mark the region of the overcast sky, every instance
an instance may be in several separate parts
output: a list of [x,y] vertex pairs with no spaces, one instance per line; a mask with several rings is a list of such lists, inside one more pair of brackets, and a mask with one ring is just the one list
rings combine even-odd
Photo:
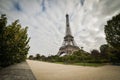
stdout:
[[23,27],[27,26],[29,27],[28,32],[29,37],[31,37],[30,44],[29,42],[30,47],[31,47],[29,52],[30,54],[34,54],[39,53],[43,55],[48,55],[57,54],[58,51],[63,41],[63,37],[65,36],[66,22],[65,24],[66,18],[65,17],[66,13],[68,13],[70,17],[70,25],[72,32],[73,37],[74,35],[75,41],[79,47],[84,47],[84,50],[90,52],[90,50],[95,49],[99,49],[100,45],[105,44],[106,42],[104,32],[104,24],[105,26],[107,20],[111,19],[111,17],[119,13],[120,11],[120,0],[0,0],[0,14],[6,14],[8,18],[8,24],[9,24],[14,21],[14,20],[19,19],[21,24]]

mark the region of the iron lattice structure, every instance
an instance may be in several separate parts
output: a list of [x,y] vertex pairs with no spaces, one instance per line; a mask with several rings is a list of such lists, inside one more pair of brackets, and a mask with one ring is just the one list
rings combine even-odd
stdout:
[[59,50],[58,55],[60,55],[64,53],[67,55],[69,55],[76,51],[80,50],[80,49],[75,42],[74,37],[72,35],[69,23],[69,16],[70,15],[66,14],[66,32],[63,43]]

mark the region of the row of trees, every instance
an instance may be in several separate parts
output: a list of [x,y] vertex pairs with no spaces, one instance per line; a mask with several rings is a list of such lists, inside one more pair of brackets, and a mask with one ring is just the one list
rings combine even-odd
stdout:
[[68,55],[60,57],[56,55],[48,56],[49,57],[42,56],[38,54],[34,57],[31,55],[30,54],[29,59],[41,60],[43,61],[58,62],[73,63],[79,62],[90,63],[115,63],[113,64],[118,63],[120,63],[120,14],[118,14],[118,15],[114,17],[110,20],[107,22],[107,26],[106,24],[104,29],[105,33],[107,42],[107,44],[104,44],[100,46],[100,53],[98,50],[94,49],[90,52],[92,53],[89,53],[85,51],[82,49],[78,51],[73,53],[72,55]]
[[[71,55],[67,55],[63,56],[53,55],[46,57],[42,55],[38,54],[34,55],[36,56],[31,55],[30,54],[29,59],[34,60],[46,61],[51,62],[57,62],[72,63],[117,63],[115,62],[120,61],[116,58],[115,57],[114,59],[115,55],[107,52],[108,53],[101,52],[103,51],[103,50],[99,52],[98,50],[94,49],[90,52],[92,53],[89,53],[83,50],[80,50],[75,52]],[[108,50],[106,48],[105,52]]]
[[29,48],[30,48],[28,44],[28,43],[30,39],[28,38],[27,31],[28,28],[27,27],[23,28],[22,27],[18,22],[20,21],[17,20],[15,21],[11,24],[7,26],[7,19],[6,15],[1,15],[0,20],[0,66],[2,66],[2,67],[10,65],[16,63],[20,62],[25,60],[27,56]]

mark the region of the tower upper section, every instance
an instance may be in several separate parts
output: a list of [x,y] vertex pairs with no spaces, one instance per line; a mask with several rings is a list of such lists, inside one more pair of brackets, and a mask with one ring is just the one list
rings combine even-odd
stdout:
[[69,23],[69,16],[70,15],[66,14],[66,36],[69,36],[67,35],[71,36],[72,36],[72,35]]

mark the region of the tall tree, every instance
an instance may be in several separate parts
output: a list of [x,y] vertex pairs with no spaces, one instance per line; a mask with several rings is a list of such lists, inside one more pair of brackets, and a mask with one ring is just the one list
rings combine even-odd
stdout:
[[110,49],[109,50],[109,57],[111,62],[116,63],[120,63],[120,14],[119,14],[115,16],[111,19],[112,20],[107,21],[107,25],[105,25],[105,29],[104,29],[106,37],[106,39]]
[[4,47],[5,47],[5,40],[4,36],[7,22],[7,18],[5,14],[3,14],[2,16],[1,14],[0,21],[0,65],[3,63],[2,60],[4,56],[3,54],[6,54]]
[[22,27],[18,22],[18,20],[14,21],[11,25],[6,26],[7,20],[6,16],[5,15],[3,16],[2,14],[0,21],[0,27],[1,29],[0,30],[3,32],[0,32],[0,42],[1,40],[0,49],[0,65],[3,66],[7,66],[15,63],[20,62],[25,60],[27,56],[29,48],[30,48],[28,44],[28,43],[30,39],[28,38],[27,29],[28,29],[27,27],[23,28]]
[[118,14],[118,15],[113,17],[111,20],[107,21],[107,25],[105,25],[105,29],[104,29],[106,37],[106,39],[109,45],[116,49],[120,51],[120,14]]

